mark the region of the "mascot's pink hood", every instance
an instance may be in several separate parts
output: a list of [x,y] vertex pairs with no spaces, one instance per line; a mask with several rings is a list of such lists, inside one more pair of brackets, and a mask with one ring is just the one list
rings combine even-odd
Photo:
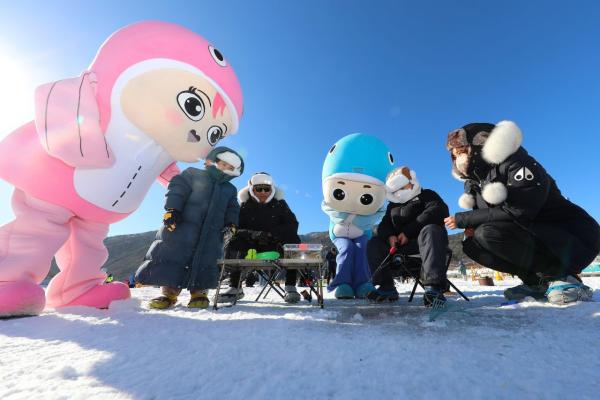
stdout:
[[[175,24],[156,21],[147,21],[130,25],[117,31],[106,40],[99,50],[89,69],[95,73],[98,81],[97,90],[97,98],[102,118],[101,125],[104,131],[110,119],[110,95],[117,78],[128,68],[137,63],[151,59],[164,59],[180,61],[195,67],[204,73],[207,78],[213,82],[227,104],[231,107],[235,122],[233,132],[237,130],[237,124],[243,112],[243,103],[241,87],[233,70],[221,53],[202,37],[183,27]],[[207,51],[201,51],[189,50],[199,48]],[[135,46],[130,45],[135,42]]]

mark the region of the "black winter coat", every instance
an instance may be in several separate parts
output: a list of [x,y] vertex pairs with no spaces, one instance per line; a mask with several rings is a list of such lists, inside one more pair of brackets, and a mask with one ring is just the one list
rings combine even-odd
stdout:
[[[486,176],[480,180],[466,180],[465,185],[465,193],[471,194],[475,200],[474,210],[455,214],[458,228],[476,227],[484,223],[499,221],[511,221],[527,230],[557,256],[561,259],[563,265],[576,268],[588,265],[600,251],[600,228],[597,222],[583,209],[563,197],[554,180],[536,160],[521,147],[500,164],[491,166]],[[487,203],[482,196],[482,188],[493,182],[500,182],[507,188],[506,200],[496,205]],[[570,249],[571,245],[565,232],[577,238],[589,251],[580,251],[575,254]]]
[[[259,203],[254,198],[250,197],[241,204],[239,222],[239,228],[248,230],[268,232],[273,236],[274,242],[282,245],[287,244],[300,243],[300,239],[297,233],[299,224],[294,214],[290,209],[285,200],[274,198],[267,203]],[[260,252],[262,249],[256,249]]]
[[423,189],[420,194],[411,200],[405,203],[389,203],[384,216],[377,229],[377,236],[381,238],[386,239],[393,235],[398,235],[403,232],[410,239],[416,239],[424,226],[432,224],[444,226],[444,219],[450,214],[447,206],[440,196],[434,191],[427,189]]
[[219,183],[205,170],[188,168],[170,181],[166,195],[165,209],[175,209],[182,212],[182,219],[172,233],[162,226],[147,253],[145,262],[140,266],[136,274],[136,280],[143,284],[187,288],[207,289],[217,287],[218,271],[216,261],[223,251],[222,230],[225,225],[238,224],[239,210],[236,187],[228,182]]

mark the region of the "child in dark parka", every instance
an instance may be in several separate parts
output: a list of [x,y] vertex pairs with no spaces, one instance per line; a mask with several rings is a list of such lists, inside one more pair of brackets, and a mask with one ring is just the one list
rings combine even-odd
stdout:
[[217,258],[221,255],[223,247],[223,228],[235,229],[239,216],[239,206],[237,200],[237,190],[229,181],[243,173],[244,164],[240,155],[227,147],[217,147],[210,152],[205,161],[205,169],[188,168],[170,181],[166,195],[165,210],[163,225],[158,232],[155,240],[148,251],[144,262],[137,271],[136,278],[141,284],[162,286],[162,295],[151,300],[149,304],[149,308],[164,309],[173,306],[183,288],[189,289],[191,296],[188,308],[208,308],[208,290],[216,287],[218,280]]

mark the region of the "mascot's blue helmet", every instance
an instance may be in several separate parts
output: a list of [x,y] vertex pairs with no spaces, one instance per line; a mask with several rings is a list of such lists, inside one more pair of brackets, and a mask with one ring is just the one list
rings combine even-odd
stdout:
[[388,173],[393,169],[394,163],[394,159],[386,144],[376,137],[360,133],[355,133],[346,136],[337,141],[330,149],[325,159],[322,172],[322,181],[332,177],[336,177],[361,182],[367,182],[378,185],[384,185]]

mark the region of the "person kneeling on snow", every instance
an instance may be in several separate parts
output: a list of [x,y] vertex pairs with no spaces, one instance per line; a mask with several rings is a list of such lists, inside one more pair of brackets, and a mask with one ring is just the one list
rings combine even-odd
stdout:
[[[422,260],[421,277],[425,290],[423,301],[425,306],[431,306],[434,301],[445,302],[444,292],[447,284],[447,274],[446,256],[448,241],[447,231],[444,227],[444,218],[449,215],[448,207],[437,193],[428,189],[422,189],[414,171],[407,167],[401,167],[391,171],[386,180],[386,195],[389,202],[386,212],[377,229],[377,235],[370,239],[367,246],[367,255],[373,275],[373,283],[380,286],[375,290],[367,294],[367,299],[378,302],[393,301],[399,300],[390,265],[379,268],[393,245],[397,248],[396,254],[412,255],[419,254]],[[410,271],[410,266],[406,266],[411,274],[419,271]]]
[[149,304],[149,308],[164,309],[173,306],[183,288],[188,288],[191,295],[188,308],[205,308],[209,307],[208,289],[215,288],[218,281],[218,270],[216,262],[223,249],[222,232],[225,226],[233,229],[238,222],[239,214],[239,206],[236,199],[236,188],[229,181],[243,173],[244,164],[239,154],[226,147],[216,147],[207,155],[205,162],[205,170],[189,168],[173,178],[168,185],[163,223],[147,253],[145,260],[136,273],[136,280],[142,284],[162,286],[162,296],[152,299]]
[[[282,190],[274,185],[273,179],[269,174],[263,172],[252,175],[247,186],[238,193],[238,198],[241,205],[239,223],[239,229],[227,247],[226,258],[244,258],[249,249],[254,249],[258,252],[277,251],[282,254],[282,245],[300,243],[300,239],[297,233],[298,221],[284,199]],[[241,273],[235,270],[230,276],[230,288],[219,294],[218,302],[228,302],[244,297],[243,289],[238,289]],[[301,300],[296,288],[297,270],[287,270],[286,274],[285,287],[285,302],[295,303]]]
[[522,134],[517,125],[509,121],[502,121],[496,125],[485,123],[473,123],[448,133],[447,148],[451,154],[453,174],[457,179],[464,181],[465,193],[459,198],[459,206],[470,210],[445,219],[446,226],[451,229],[459,228],[465,229],[464,252],[475,261],[489,268],[516,275],[523,281],[522,285],[505,290],[504,295],[508,300],[520,300],[526,297],[541,299],[546,298],[554,304],[564,304],[580,300],[592,300],[592,290],[581,282],[577,275],[600,252],[600,228],[597,222],[584,210],[563,197],[554,180],[536,160],[521,146]]

